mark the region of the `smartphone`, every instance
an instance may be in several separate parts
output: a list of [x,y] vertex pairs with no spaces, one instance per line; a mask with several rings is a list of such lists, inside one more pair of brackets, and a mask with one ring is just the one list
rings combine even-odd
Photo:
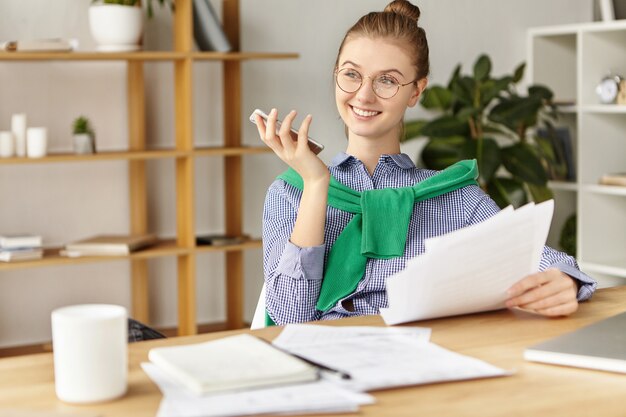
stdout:
[[[309,147],[315,154],[319,154],[324,148],[324,146],[318,142],[309,137],[308,138],[308,143]],[[268,117],[269,116],[262,111],[263,110],[257,109],[250,115],[250,121],[256,125],[256,115],[259,115],[267,124]],[[298,137],[298,131],[292,127],[291,130],[291,135],[295,142]],[[283,121],[277,120],[276,127],[276,133],[278,136],[279,129]]]

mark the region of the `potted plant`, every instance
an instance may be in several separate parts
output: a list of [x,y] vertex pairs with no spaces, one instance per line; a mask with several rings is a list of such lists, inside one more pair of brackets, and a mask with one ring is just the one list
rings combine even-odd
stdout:
[[442,169],[459,160],[476,158],[480,172],[479,183],[501,208],[510,205],[518,207],[531,200],[538,202],[552,198],[552,192],[547,186],[547,168],[556,162],[549,138],[536,135],[537,127],[550,133],[556,117],[555,107],[550,103],[554,93],[545,86],[535,85],[528,87],[526,96],[516,92],[516,86],[523,76],[525,64],[518,65],[513,74],[497,78],[491,75],[491,60],[486,54],[476,60],[471,76],[462,74],[460,64],[456,67],[447,86],[435,85],[426,89],[420,104],[427,109],[438,113],[438,117],[431,120],[413,120],[405,123],[405,141],[420,137],[428,137],[427,142],[421,153],[421,160],[427,168]]
[[73,142],[74,152],[77,154],[91,154],[96,152],[95,139],[95,133],[89,121],[89,119],[84,116],[80,116],[74,120],[72,128],[73,132]]
[[[132,51],[140,49],[140,43],[143,30],[143,20],[140,0],[93,0],[89,10],[89,22],[92,35],[98,45],[96,50],[106,52],[113,52]],[[153,17],[153,0],[145,0],[148,17]],[[173,10],[173,0],[156,0],[162,7],[167,2]]]

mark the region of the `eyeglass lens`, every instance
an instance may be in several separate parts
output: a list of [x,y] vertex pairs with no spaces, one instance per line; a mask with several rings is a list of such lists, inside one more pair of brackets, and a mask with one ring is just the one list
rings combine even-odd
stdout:
[[[363,83],[363,76],[356,70],[349,68],[345,68],[338,71],[336,75],[336,83],[340,89],[347,93],[353,93],[357,91]],[[381,98],[392,98],[398,92],[400,85],[396,79],[387,74],[382,74],[373,79],[372,88],[375,94]]]

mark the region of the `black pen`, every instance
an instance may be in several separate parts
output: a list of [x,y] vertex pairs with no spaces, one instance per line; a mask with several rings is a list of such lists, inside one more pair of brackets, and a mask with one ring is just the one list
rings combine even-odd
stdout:
[[329,367],[325,365],[321,364],[289,351],[280,348],[276,348],[295,357],[325,372],[331,373],[336,375],[342,379],[347,380],[351,379],[351,375],[348,372]]
[[329,367],[325,365],[321,364],[299,355],[285,349],[281,348],[266,340],[259,338],[269,344],[276,349],[301,360],[317,368],[322,371],[337,375],[340,379],[348,380],[352,378],[348,372]]

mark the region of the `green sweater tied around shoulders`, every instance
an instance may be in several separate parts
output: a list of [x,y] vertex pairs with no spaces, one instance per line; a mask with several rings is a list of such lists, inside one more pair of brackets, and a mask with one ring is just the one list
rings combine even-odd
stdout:
[[[407,235],[414,204],[471,185],[477,185],[478,172],[476,160],[463,160],[412,186],[369,190],[358,192],[340,183],[331,176],[328,194],[328,205],[355,215],[337,238],[328,255],[321,289],[316,308],[321,311],[328,311],[341,299],[354,292],[364,274],[367,259],[390,259],[404,256]],[[291,168],[276,177],[302,191],[304,184],[299,174]],[[267,314],[265,323],[273,324]]]

